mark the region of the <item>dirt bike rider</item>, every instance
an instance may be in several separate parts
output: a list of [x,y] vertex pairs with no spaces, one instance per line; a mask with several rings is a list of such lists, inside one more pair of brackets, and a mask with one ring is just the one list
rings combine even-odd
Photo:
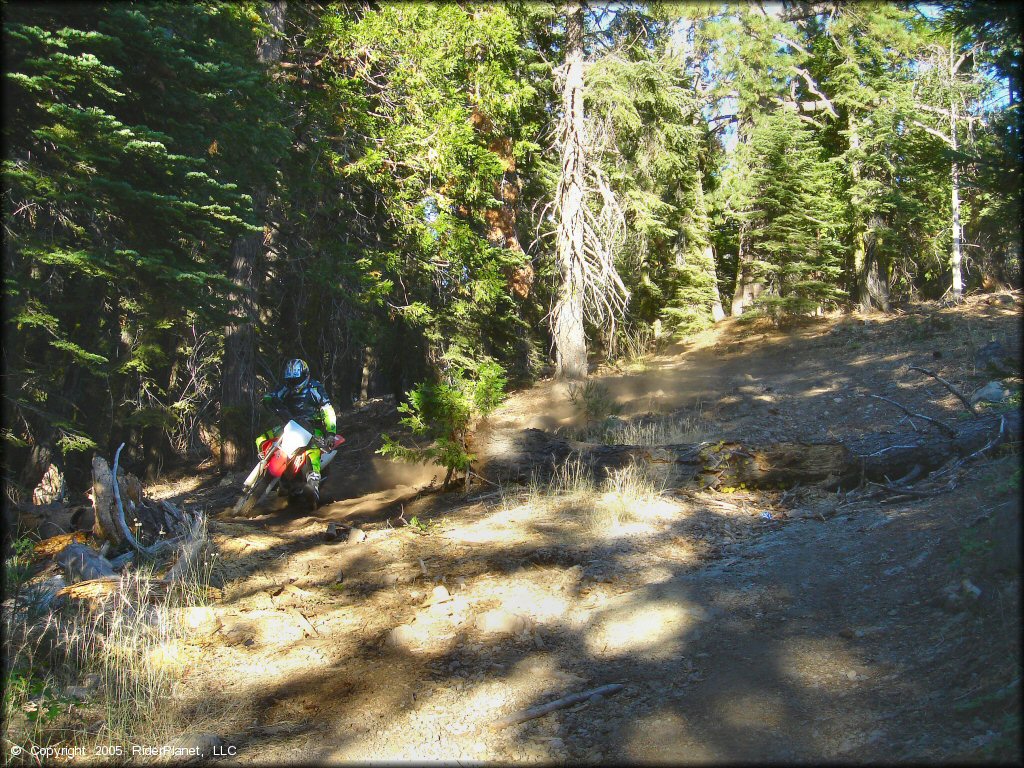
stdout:
[[[282,388],[263,396],[262,403],[285,421],[293,419],[314,433],[314,440],[306,452],[309,459],[305,483],[305,491],[315,509],[319,503],[319,485],[321,477],[321,453],[320,444],[330,444],[336,430],[336,413],[320,381],[311,379],[309,367],[304,360],[295,358],[288,361],[284,367]],[[278,426],[260,435],[256,442],[258,452],[266,440],[276,439],[283,432],[283,426]]]

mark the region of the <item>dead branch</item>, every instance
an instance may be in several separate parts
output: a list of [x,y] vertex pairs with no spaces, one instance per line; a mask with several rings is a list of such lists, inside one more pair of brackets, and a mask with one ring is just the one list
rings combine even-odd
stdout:
[[869,480],[867,485],[871,485],[888,492],[902,496],[916,498],[924,498],[936,496],[946,492],[951,489],[921,490],[904,487],[899,487],[892,484],[880,484]]
[[490,727],[496,731],[522,722],[540,717],[550,712],[568,707],[587,700],[595,696],[606,696],[615,694],[625,687],[621,684],[609,684],[591,690],[570,695],[545,704],[523,710],[495,721]]
[[978,413],[967,397],[955,386],[938,376],[935,372],[916,366],[911,366],[909,370],[920,372],[935,379],[944,386],[959,399],[973,416],[977,417]]
[[964,462],[970,461],[977,457],[982,455],[989,450],[997,445],[1003,439],[1006,428],[1006,422],[1005,417],[1000,416],[1000,429],[994,438],[982,448],[965,458]]
[[911,417],[917,417],[935,424],[943,429],[951,436],[956,437],[956,430],[947,424],[937,419],[918,413],[913,412],[894,400],[886,397],[872,394],[870,397],[884,401],[893,405]]
[[172,547],[178,542],[178,538],[161,541],[150,547],[143,546],[131,532],[126,523],[119,488],[120,483],[117,478],[119,456],[125,444],[121,443],[115,454],[112,472],[114,497],[116,502],[116,514],[111,515],[122,537],[137,551],[147,555],[153,557]]
[[72,543],[59,552],[55,558],[57,564],[63,568],[69,582],[77,582],[114,576],[114,569],[109,561],[84,544]]

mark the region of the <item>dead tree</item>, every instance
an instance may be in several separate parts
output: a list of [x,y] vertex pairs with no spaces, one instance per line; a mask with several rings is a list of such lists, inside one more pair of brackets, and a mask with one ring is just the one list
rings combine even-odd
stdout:
[[[117,471],[122,444],[115,454],[113,471],[101,456],[93,458],[93,501],[95,516],[93,532],[97,538],[110,544],[115,551],[127,547],[152,557],[173,548],[187,535],[190,525],[190,517],[166,501],[154,502],[143,497],[141,484],[135,477]],[[115,472],[119,482],[114,482]]]
[[[581,3],[569,5],[566,17],[566,61],[556,72],[561,81],[562,113],[557,142],[561,161],[561,171],[554,204],[558,224],[556,235],[556,261],[559,282],[556,302],[550,316],[556,363],[556,375],[562,378],[583,379],[588,375],[585,324],[587,318],[597,324],[612,323],[625,306],[629,293],[614,267],[614,248],[624,229],[624,218],[607,181],[600,169],[594,149],[599,142],[591,132],[584,110],[584,10]],[[589,205],[592,200],[600,205]]]

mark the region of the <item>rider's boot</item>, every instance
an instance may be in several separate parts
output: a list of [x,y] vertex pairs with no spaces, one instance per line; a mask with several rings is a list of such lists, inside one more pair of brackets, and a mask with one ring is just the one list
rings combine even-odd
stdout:
[[314,471],[311,471],[307,474],[304,492],[312,510],[316,510],[319,505],[319,485],[321,477],[320,474]]

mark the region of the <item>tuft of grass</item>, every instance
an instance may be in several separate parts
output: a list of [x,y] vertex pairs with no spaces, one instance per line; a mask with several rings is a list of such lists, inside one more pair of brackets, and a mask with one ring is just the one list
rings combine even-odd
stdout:
[[599,442],[611,445],[631,445],[649,447],[678,444],[704,442],[714,431],[713,426],[703,413],[703,403],[698,403],[693,410],[666,416],[649,416],[628,421],[613,417],[608,418],[596,425],[589,425],[577,431],[573,437],[584,442]]
[[636,460],[621,468],[612,471],[603,479],[597,480],[578,454],[573,454],[562,464],[557,467],[549,480],[543,483],[534,476],[526,488],[517,493],[502,489],[502,509],[507,510],[525,506],[553,515],[570,518],[590,533],[604,533],[614,531],[627,524],[648,519],[649,509],[659,501],[664,488],[664,479],[659,479],[647,464]]
[[656,479],[647,465],[634,459],[626,466],[610,472],[600,487],[600,494],[591,514],[589,521],[591,530],[607,530],[644,519],[643,509],[653,505],[664,490],[664,482]]
[[[93,605],[77,601],[53,608],[44,590],[21,590],[21,598],[6,600],[3,606],[4,658],[3,751],[6,758],[16,746],[29,755],[33,746],[84,747],[87,755],[103,745],[163,744],[191,729],[170,704],[173,690],[183,673],[182,646],[191,631],[183,617],[186,609],[205,603],[216,553],[207,552],[191,559],[174,588],[168,591],[154,575],[157,563],[143,562],[121,574],[114,591]],[[206,521],[199,515],[192,534],[206,538]],[[75,696],[66,695],[72,685],[80,689]]]
[[646,325],[640,325],[634,327],[621,330],[617,338],[618,353],[617,358],[613,361],[616,366],[622,365],[628,370],[635,372],[644,371],[648,365],[648,359],[657,346],[657,340],[651,327]]
[[600,441],[607,444],[635,445],[648,447],[687,443],[698,443],[706,440],[711,430],[709,422],[703,415],[702,404],[698,404],[692,412],[657,418],[651,420],[619,421],[608,424],[599,437]]
[[571,403],[588,422],[604,420],[621,412],[622,407],[610,392],[606,385],[596,381],[589,380],[583,384],[575,383],[570,384],[568,388],[568,397]]

